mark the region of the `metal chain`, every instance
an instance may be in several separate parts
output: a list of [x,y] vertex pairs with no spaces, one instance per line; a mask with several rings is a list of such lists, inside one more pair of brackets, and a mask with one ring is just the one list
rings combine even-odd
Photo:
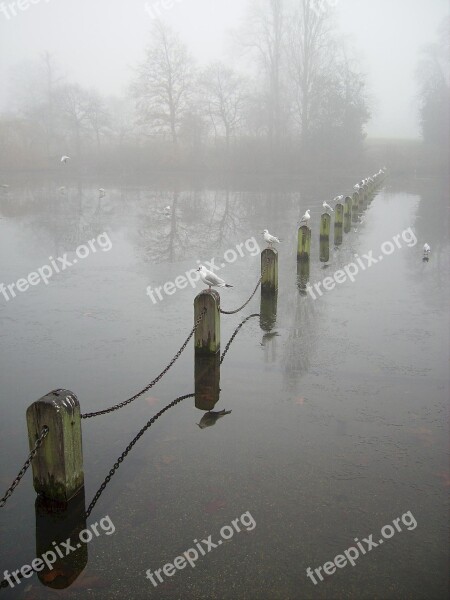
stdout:
[[96,503],[111,479],[125,458],[137,442],[154,422],[166,412],[170,408],[184,400],[196,396],[192,393],[190,394],[181,396],[177,398],[165,407],[154,416],[147,423],[140,431],[117,460],[113,467],[92,500],[86,512],[86,518],[89,517]]
[[149,385],[129,399],[121,403],[100,411],[81,415],[82,420],[113,412],[129,404],[141,396],[153,387],[169,370],[180,356],[187,346],[190,340],[196,331],[206,312],[206,308],[205,307],[195,322],[195,324],[188,337],[177,353],[168,365]]
[[45,438],[47,437],[49,430],[47,426],[44,426],[40,435],[36,441],[33,449],[30,453],[23,467],[20,471],[12,484],[5,494],[0,500],[0,508],[3,508],[9,498],[13,493],[15,489],[18,485],[28,469],[33,459],[37,453]]
[[244,319],[239,325],[234,332],[226,346],[224,352],[223,351],[220,361],[221,365],[233,341],[240,330],[247,321],[252,318],[261,316],[259,315],[261,314],[252,314]]
[[250,297],[242,306],[237,309],[233,311],[225,311],[220,308],[219,307],[220,311],[221,314],[232,315],[237,313],[244,309],[249,303],[253,298],[257,291],[261,283],[269,262],[269,259],[267,258],[265,266],[263,268],[261,275],[255,288],[255,289]]

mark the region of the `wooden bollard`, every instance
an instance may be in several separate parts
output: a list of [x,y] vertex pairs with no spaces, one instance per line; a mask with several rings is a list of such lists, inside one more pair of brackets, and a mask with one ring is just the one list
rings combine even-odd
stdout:
[[359,199],[360,195],[356,190],[353,194],[352,199],[352,223],[356,223],[358,222],[359,210]]
[[309,260],[310,256],[311,248],[311,231],[310,226],[304,225],[299,228],[298,233],[298,238],[297,259],[302,261],[305,260]]
[[334,242],[335,246],[341,245],[343,241],[343,232],[344,212],[344,208],[343,204],[339,203],[335,207],[335,212],[334,235]]
[[264,294],[268,293],[270,294],[276,292],[278,288],[278,252],[273,248],[265,248],[261,254],[261,273],[262,277],[261,282],[261,292]]
[[66,503],[80,491],[84,483],[80,405],[77,398],[71,391],[59,389],[48,394],[31,405],[27,410],[27,417],[28,433],[30,449],[34,447],[36,441],[45,425],[50,430],[32,464],[33,470],[33,480],[35,491],[50,499]]
[[331,221],[331,217],[328,213],[324,213],[321,215],[320,230],[320,262],[329,262],[329,244]]
[[199,293],[194,300],[194,323],[199,318],[202,312],[206,309],[204,316],[196,330],[195,335],[195,353],[209,355],[219,352],[220,348],[220,295],[214,290],[207,289]]
[[345,233],[349,233],[351,228],[351,224],[352,202],[352,198],[348,196],[347,196],[344,201],[344,231]]

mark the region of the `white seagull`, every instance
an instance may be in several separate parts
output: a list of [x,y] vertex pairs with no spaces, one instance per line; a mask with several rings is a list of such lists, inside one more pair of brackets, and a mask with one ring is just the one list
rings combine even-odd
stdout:
[[71,160],[69,156],[65,155],[64,154],[61,158],[61,163],[67,164],[67,161],[70,160]]
[[336,203],[337,203],[341,202],[344,198],[344,196],[342,195],[338,195],[340,196],[335,197],[333,201]]
[[360,187],[359,183],[358,185],[357,183],[354,187],[355,190],[358,191],[359,191]]
[[59,188],[59,192],[63,195],[64,195],[66,190],[65,186],[62,186]]
[[269,233],[267,229],[265,229],[262,233],[264,237],[264,240],[268,243],[271,248],[274,243],[281,243],[279,239],[277,237],[273,236]]
[[225,281],[212,272],[207,269],[202,265],[196,270],[201,273],[200,274],[201,279],[205,284],[209,286],[209,290],[212,287],[226,287],[228,288],[233,286],[225,283]]
[[325,201],[324,200],[322,207],[326,210],[331,210],[329,211],[334,212],[333,208]]
[[431,251],[431,248],[428,243],[425,243],[423,248],[424,254],[424,256],[428,257]]
[[106,190],[103,188],[99,188],[99,193],[100,197],[104,197],[106,194]]
[[311,218],[310,211],[308,208],[303,216],[300,221],[300,223],[303,223],[308,224]]

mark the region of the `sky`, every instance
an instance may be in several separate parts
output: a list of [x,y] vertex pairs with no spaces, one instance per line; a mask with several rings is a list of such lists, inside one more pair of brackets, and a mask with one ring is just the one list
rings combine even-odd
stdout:
[[[159,10],[162,18],[177,30],[201,65],[218,58],[234,60],[232,34],[240,25],[246,13],[247,0],[0,0],[0,110],[5,108],[8,95],[8,79],[17,65],[48,50],[53,55],[68,78],[88,87],[97,87],[106,95],[125,93],[133,74],[133,68],[142,60],[144,49],[148,42],[154,11]],[[331,0],[336,7],[339,32],[354,45],[369,85],[373,117],[367,128],[369,137],[415,138],[419,136],[416,98],[415,70],[421,47],[435,40],[437,28],[449,11],[449,0]]]

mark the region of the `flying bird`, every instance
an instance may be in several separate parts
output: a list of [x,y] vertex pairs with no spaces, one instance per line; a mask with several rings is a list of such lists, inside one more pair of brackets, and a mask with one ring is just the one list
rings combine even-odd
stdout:
[[303,223],[308,224],[311,218],[310,211],[308,208],[303,216],[300,221],[300,223]]
[[262,233],[264,237],[264,239],[269,245],[269,247],[273,247],[271,246],[275,243],[281,243],[279,239],[277,237],[273,236],[269,233],[267,229],[265,229]]
[[61,158],[61,163],[67,164],[67,161],[70,160],[71,160],[69,156],[65,155],[64,154]]
[[326,210],[331,210],[329,211],[334,212],[333,208],[325,201],[324,200],[322,207]]
[[205,268],[202,264],[196,271],[200,272],[200,277],[205,284],[209,286],[209,290],[213,287],[224,287],[229,288],[234,286],[226,284],[224,280],[219,277],[214,273]]

